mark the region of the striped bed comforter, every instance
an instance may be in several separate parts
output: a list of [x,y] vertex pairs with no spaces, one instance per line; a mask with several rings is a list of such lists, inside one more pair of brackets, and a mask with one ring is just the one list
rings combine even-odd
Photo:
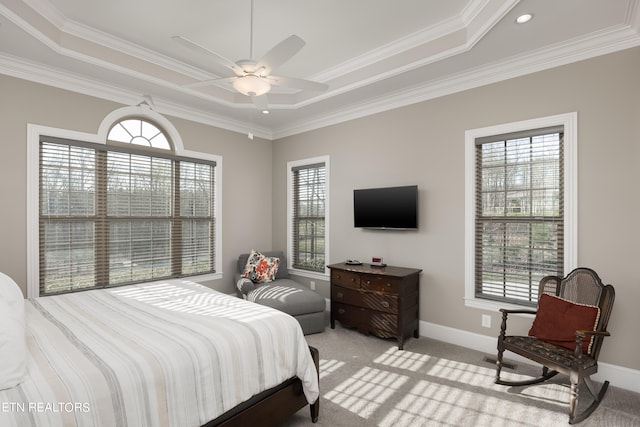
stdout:
[[25,303],[28,355],[28,375],[18,387],[0,391],[0,426],[199,426],[215,418],[256,394],[295,376],[301,378],[306,399],[312,403],[318,396],[318,381],[313,361],[301,329],[294,318],[275,310],[217,292],[203,286],[188,282],[178,284],[144,284],[39,298]]

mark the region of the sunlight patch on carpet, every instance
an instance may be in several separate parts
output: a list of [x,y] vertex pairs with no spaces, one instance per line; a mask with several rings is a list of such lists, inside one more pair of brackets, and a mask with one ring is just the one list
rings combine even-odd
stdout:
[[320,359],[319,364],[320,371],[319,378],[321,379],[333,373],[345,365],[345,362],[333,359],[331,360]]
[[387,351],[374,360],[374,362],[380,364],[391,367],[416,372],[422,368],[431,358],[431,356],[413,352],[406,350],[398,350],[395,346],[389,348]]
[[470,385],[485,385],[493,383],[495,376],[495,370],[480,366],[447,359],[441,358],[431,367],[427,373],[429,375],[453,381],[458,381]]
[[[419,381],[388,414],[378,426],[385,427],[411,427],[427,425],[452,426],[468,425],[481,426],[532,426],[555,425],[560,421],[566,423],[565,415],[535,407],[525,400],[521,403],[509,398],[506,392],[504,396],[496,395],[488,390],[472,391],[452,386],[425,381]],[[505,399],[509,399],[509,404],[505,404]],[[531,420],[530,424],[522,420]]]
[[366,419],[380,407],[383,403],[409,380],[409,377],[382,370],[364,367],[355,374],[331,390],[324,394],[324,398],[332,402],[365,419]]

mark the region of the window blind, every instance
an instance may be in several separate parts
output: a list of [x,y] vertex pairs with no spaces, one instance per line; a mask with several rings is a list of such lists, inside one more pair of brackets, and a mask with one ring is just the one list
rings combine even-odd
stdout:
[[294,268],[320,272],[324,272],[325,264],[325,197],[326,169],[324,163],[292,167],[293,183],[293,209],[292,213],[293,243],[292,263]]
[[42,137],[40,144],[40,211],[39,215],[40,241],[40,291],[42,295],[93,288],[129,284],[167,278],[214,272],[214,189],[215,163],[204,162],[120,147],[112,147],[46,137]]
[[512,134],[476,139],[476,206],[475,233],[476,297],[535,306],[538,298],[538,283],[543,276],[550,274],[563,275],[564,232],[563,179],[563,132],[561,127],[539,129]]

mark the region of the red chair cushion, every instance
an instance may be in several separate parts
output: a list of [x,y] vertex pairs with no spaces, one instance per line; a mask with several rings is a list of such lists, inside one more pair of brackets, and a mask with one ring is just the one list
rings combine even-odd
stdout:
[[[579,330],[595,330],[600,314],[600,309],[596,306],[577,304],[567,300],[548,294],[542,294],[539,300],[537,313],[528,335],[542,340],[547,341],[572,350],[575,349],[575,333]],[[582,345],[582,351],[585,355],[590,351],[593,339],[593,337],[590,339],[584,339]]]

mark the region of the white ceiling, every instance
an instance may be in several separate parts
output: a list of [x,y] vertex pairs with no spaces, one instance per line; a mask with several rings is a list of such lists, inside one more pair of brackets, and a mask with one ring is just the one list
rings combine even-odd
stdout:
[[[223,69],[206,55],[191,51],[171,38],[179,34],[233,61],[249,57],[251,26],[251,0],[17,0],[0,0],[0,73],[35,81],[127,104],[138,104],[145,94],[151,96],[158,112],[196,120],[235,131],[250,132],[267,139],[277,138],[509,78],[627,48],[640,45],[640,0],[254,0],[253,48],[255,60],[293,33],[306,41],[305,48],[276,70],[277,74],[328,83],[328,91],[320,93],[275,89],[268,94],[271,115],[262,115],[247,98],[229,87],[211,86],[187,89],[186,84],[223,75]],[[517,25],[514,18],[527,11],[535,16],[528,24]]]

